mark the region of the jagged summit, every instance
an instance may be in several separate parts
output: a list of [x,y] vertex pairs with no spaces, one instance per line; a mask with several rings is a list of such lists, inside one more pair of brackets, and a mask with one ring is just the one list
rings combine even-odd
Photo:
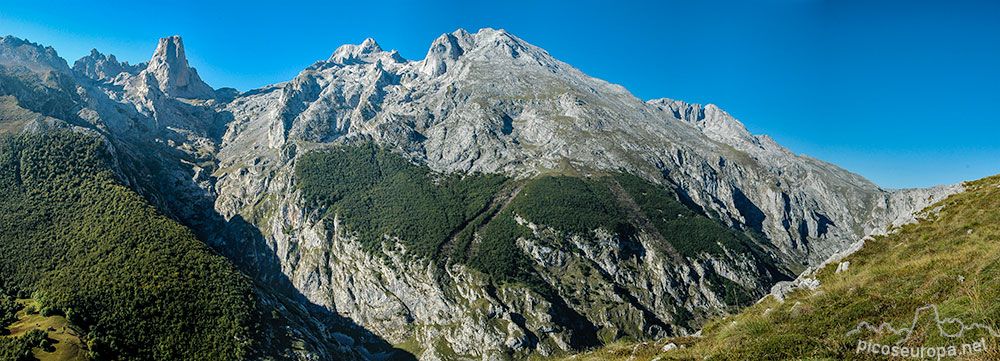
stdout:
[[66,74],[71,74],[71,70],[65,60],[58,56],[57,52],[50,46],[47,47],[27,40],[8,35],[0,39],[0,64],[8,65],[21,66],[25,67],[33,71],[42,72],[54,71]]
[[453,33],[443,34],[434,41],[429,49],[421,67],[421,72],[428,75],[435,76],[443,74],[459,57],[465,53],[465,49],[469,48],[473,41],[469,33],[463,29],[459,29]]
[[501,62],[524,63],[558,67],[558,62],[542,49],[530,44],[502,29],[483,28],[474,33],[470,33],[463,29],[459,29],[451,33],[443,34],[434,41],[429,49],[421,67],[421,72],[433,76],[437,76],[442,74],[462,56],[471,55],[480,60],[488,60]]
[[372,63],[378,60],[395,62],[396,63],[404,63],[407,61],[400,56],[396,50],[386,51],[371,37],[365,39],[360,45],[350,44],[345,44],[338,47],[327,61],[328,63],[344,65],[349,65],[363,63]]
[[[144,84],[140,88],[152,87],[157,88],[163,93],[169,96],[183,98],[213,98],[217,93],[200,78],[195,69],[190,66],[187,60],[182,38],[178,34],[160,39],[152,57],[149,61],[135,65],[131,65],[127,62],[119,62],[114,55],[105,55],[96,49],[92,49],[90,54],[77,60],[73,66],[73,70],[80,75],[102,82],[106,81],[115,82],[123,80],[135,84]],[[135,79],[142,79],[140,83],[135,83]],[[123,74],[128,74],[123,78],[118,77]]]
[[516,59],[531,62],[538,62],[543,65],[552,65],[550,64],[557,61],[545,50],[533,45],[502,29],[483,28],[476,33],[471,35],[474,40],[475,48],[487,55],[495,57],[494,59]]
[[532,45],[502,29],[482,28],[473,34],[461,28],[449,33],[443,34],[433,41],[423,60],[413,62],[402,58],[395,50],[385,51],[373,38],[367,38],[360,44],[345,44],[337,48],[328,60],[317,62],[315,69],[322,68],[327,64],[344,65],[371,64],[379,61],[413,65],[412,69],[421,74],[436,78],[454,67],[461,57],[468,56],[472,60],[523,65],[532,64],[558,69],[562,64],[553,58],[544,50]]
[[200,79],[195,69],[189,66],[185,53],[183,42],[179,34],[169,37],[161,38],[155,51],[144,72],[153,76],[157,80],[160,90],[169,95],[184,98],[210,98],[214,96],[214,90]]
[[373,38],[367,38],[359,45],[349,44],[341,45],[330,57],[329,61],[339,63],[344,63],[354,61],[365,57],[368,55],[382,52],[383,50]]
[[128,62],[119,62],[115,56],[111,54],[107,55],[103,54],[96,49],[92,49],[89,55],[81,58],[74,62],[73,70],[95,80],[102,81],[113,79],[123,72],[135,75],[145,66],[144,64],[134,65],[129,65]]

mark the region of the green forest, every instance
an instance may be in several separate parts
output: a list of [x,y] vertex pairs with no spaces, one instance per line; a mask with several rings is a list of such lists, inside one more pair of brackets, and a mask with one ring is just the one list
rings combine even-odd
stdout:
[[350,232],[355,233],[368,251],[380,252],[383,235],[404,240],[408,250],[421,257],[436,258],[438,250],[461,225],[485,209],[507,180],[502,175],[471,174],[467,175],[445,175],[434,173],[427,167],[413,164],[401,156],[370,143],[366,143],[358,146],[337,148],[308,153],[298,160],[295,169],[296,180],[305,198],[311,205],[322,208],[329,217],[338,214],[347,221],[345,225]]
[[[183,226],[159,213],[140,196],[115,180],[102,138],[65,131],[53,131],[42,134],[11,136],[0,140],[0,284],[8,296],[32,297],[44,314],[60,314],[85,331],[90,360],[244,360],[250,353],[259,334],[257,300],[250,281],[223,257],[216,255]],[[5,361],[39,345],[37,332],[16,338],[0,337],[0,353]],[[14,308],[0,299],[0,320],[7,324],[14,320],[8,316]]]
[[[310,205],[321,211],[324,217],[339,216],[343,226],[372,252],[380,255],[384,241],[391,245],[397,238],[413,255],[439,263],[462,262],[488,275],[497,283],[522,283],[544,294],[551,291],[516,244],[518,237],[531,237],[531,230],[515,221],[517,215],[535,224],[544,225],[566,234],[590,235],[593,230],[602,228],[623,239],[635,237],[637,220],[631,219],[611,190],[612,186],[620,186],[636,203],[639,208],[665,240],[683,256],[696,257],[701,253],[722,254],[722,245],[737,253],[751,252],[768,259],[747,236],[687,207],[678,200],[672,190],[627,173],[590,177],[556,176],[545,175],[526,180],[517,180],[499,175],[473,174],[440,174],[423,165],[412,162],[403,156],[369,142],[315,151],[304,154],[296,163],[295,172],[297,185]],[[745,290],[721,277],[712,281],[733,303],[746,303]],[[516,187],[520,190],[503,210],[498,201],[508,197]]]
[[756,249],[752,249],[754,244],[748,236],[688,208],[676,199],[673,192],[661,186],[655,185],[635,175],[620,173],[613,177],[632,198],[642,212],[651,222],[663,237],[681,254],[688,257],[694,257],[703,252],[716,255],[723,254],[723,246],[737,253],[758,252]]

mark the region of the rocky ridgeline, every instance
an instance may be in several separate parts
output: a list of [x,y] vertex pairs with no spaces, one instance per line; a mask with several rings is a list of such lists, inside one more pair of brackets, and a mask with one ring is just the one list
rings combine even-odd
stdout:
[[[151,60],[134,66],[95,51],[69,68],[54,50],[11,37],[0,40],[0,65],[37,73],[48,91],[33,90],[25,83],[5,78],[0,87],[4,116],[24,118],[23,129],[70,126],[102,134],[111,146],[121,178],[239,265],[256,280],[269,305],[281,309],[290,328],[274,331],[301,341],[300,348],[275,344],[266,353],[308,359],[392,357],[386,342],[402,347],[424,360],[467,358],[490,359],[575,349],[618,337],[649,338],[696,332],[700,322],[731,309],[718,289],[719,276],[764,296],[775,282],[823,261],[863,237],[910,220],[914,212],[961,189],[956,186],[891,191],[831,164],[789,151],[765,135],[751,135],[741,123],[717,107],[664,99],[642,101],[620,86],[590,77],[503,30],[483,29],[474,34],[461,30],[436,38],[423,61],[411,61],[371,40],[338,48],[329,59],[311,65],[292,80],[242,93],[209,87],[188,64],[180,36],[162,38]],[[310,150],[360,138],[383,144],[441,172],[491,172],[522,178],[557,172],[589,174],[623,170],[675,190],[684,201],[734,228],[762,235],[761,245],[788,274],[759,274],[745,254],[679,258],[656,250],[652,233],[642,231],[632,240],[605,234],[569,237],[531,223],[536,236],[517,243],[546,281],[562,291],[558,297],[544,297],[522,286],[493,286],[485,276],[457,263],[443,267],[407,256],[404,248],[385,246],[380,255],[368,252],[338,224],[323,224],[317,210],[307,208],[292,176],[296,158]],[[607,277],[574,278],[572,270],[589,266]],[[51,73],[69,78],[51,82]],[[576,301],[573,295],[587,294],[586,301]]]

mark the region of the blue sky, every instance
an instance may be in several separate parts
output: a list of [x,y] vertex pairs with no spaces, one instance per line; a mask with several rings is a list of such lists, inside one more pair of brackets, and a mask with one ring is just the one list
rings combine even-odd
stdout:
[[202,1],[139,2],[124,5],[107,2],[17,1],[0,6],[0,32],[52,46],[71,63],[94,47],[135,64],[149,59],[159,37],[182,34],[190,62],[210,85],[245,90],[289,79],[315,61],[328,58],[338,45],[374,37],[385,49],[397,49],[406,59],[422,59],[433,38],[456,29],[503,28],[593,76],[624,86],[642,99],[666,97],[693,102],[717,104],[745,123],[754,134],[767,134],[794,151],[829,161],[866,177],[883,186],[897,188],[953,183],[1000,173],[1000,1],[818,1],[804,0],[591,2],[519,1],[489,2],[447,1],[427,3],[380,1],[333,4],[287,0],[279,2],[244,1],[227,3]]

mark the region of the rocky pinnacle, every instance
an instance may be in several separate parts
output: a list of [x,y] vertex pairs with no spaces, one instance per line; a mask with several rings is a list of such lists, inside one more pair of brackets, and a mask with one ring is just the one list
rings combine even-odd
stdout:
[[190,67],[186,58],[183,42],[180,36],[175,35],[169,37],[161,38],[152,58],[149,62],[145,71],[155,77],[159,84],[160,90],[171,96],[186,98],[210,98],[214,96],[214,90],[200,79],[195,69]]

